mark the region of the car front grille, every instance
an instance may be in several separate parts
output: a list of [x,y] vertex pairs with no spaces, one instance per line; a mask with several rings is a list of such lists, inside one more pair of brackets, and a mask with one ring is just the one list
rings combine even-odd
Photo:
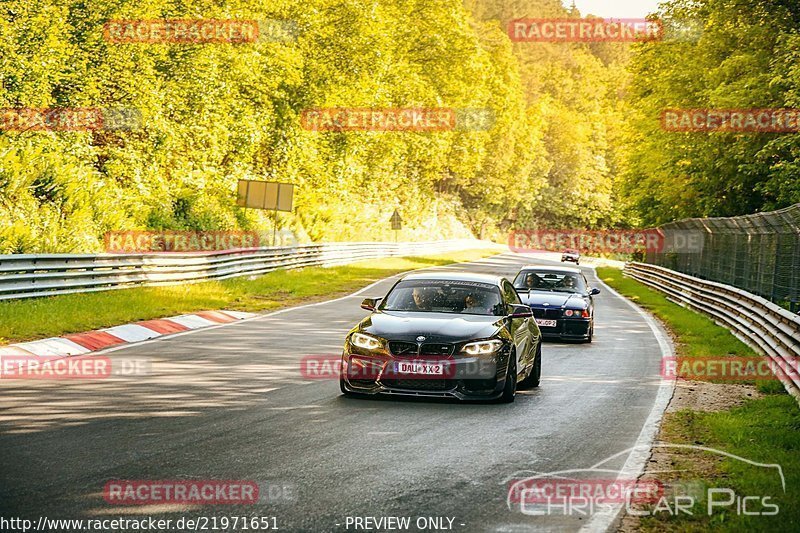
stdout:
[[432,356],[443,356],[452,355],[454,350],[454,344],[440,344],[430,343],[428,344],[423,344],[420,349],[420,355]]
[[454,353],[455,345],[448,343],[427,343],[419,346],[415,343],[400,341],[389,341],[389,348],[392,355],[397,356],[448,356]]
[[455,382],[443,379],[403,379],[392,379],[382,380],[382,384],[387,387],[400,389],[426,391],[444,391],[452,389],[455,385]]
[[418,345],[415,343],[399,341],[390,341],[389,344],[390,352],[394,355],[398,356],[409,355],[418,355]]
[[532,310],[535,318],[546,319],[556,319],[561,318],[562,310],[560,309],[547,309],[533,308]]

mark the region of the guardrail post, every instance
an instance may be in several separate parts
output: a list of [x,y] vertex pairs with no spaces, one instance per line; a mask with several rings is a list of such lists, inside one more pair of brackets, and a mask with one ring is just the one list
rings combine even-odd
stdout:
[[771,295],[770,300],[778,304],[779,299],[778,292],[779,260],[778,254],[780,253],[780,248],[782,234],[776,232],[775,253],[774,264],[771,285]]

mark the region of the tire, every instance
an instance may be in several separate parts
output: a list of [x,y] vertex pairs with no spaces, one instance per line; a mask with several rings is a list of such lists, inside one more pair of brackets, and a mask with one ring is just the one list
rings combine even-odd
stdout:
[[500,403],[510,403],[514,402],[515,398],[517,385],[516,380],[516,355],[512,352],[510,361],[507,370],[505,385],[502,395],[497,401]]
[[586,338],[585,343],[592,343],[593,339],[593,322],[592,325],[591,325],[587,339]]
[[534,364],[530,374],[519,384],[519,388],[524,389],[536,388],[540,386],[541,372],[541,340],[537,348]]

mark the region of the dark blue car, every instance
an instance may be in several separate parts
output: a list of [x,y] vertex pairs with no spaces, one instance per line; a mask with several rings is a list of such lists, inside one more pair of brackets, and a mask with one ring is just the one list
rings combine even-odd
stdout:
[[600,293],[599,289],[589,287],[587,280],[579,268],[552,266],[526,266],[520,270],[513,282],[522,302],[532,308],[536,321],[544,337],[571,340],[581,340],[591,343],[593,338],[594,315],[593,296]]

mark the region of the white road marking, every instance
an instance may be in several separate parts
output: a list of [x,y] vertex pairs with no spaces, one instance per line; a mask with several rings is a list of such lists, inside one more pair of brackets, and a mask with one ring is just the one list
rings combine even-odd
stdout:
[[[659,387],[653,407],[640,433],[628,458],[619,473],[617,480],[638,479],[642,474],[647,461],[652,453],[652,447],[665,411],[674,393],[675,387],[675,381],[662,378]],[[662,358],[674,357],[674,346],[663,328],[654,318],[632,302],[621,295],[602,281],[595,271],[595,275],[600,283],[613,295],[622,300],[643,317],[655,336],[661,350]],[[580,532],[604,532],[616,527],[624,506],[621,502],[594,514],[587,524],[581,528]]]

